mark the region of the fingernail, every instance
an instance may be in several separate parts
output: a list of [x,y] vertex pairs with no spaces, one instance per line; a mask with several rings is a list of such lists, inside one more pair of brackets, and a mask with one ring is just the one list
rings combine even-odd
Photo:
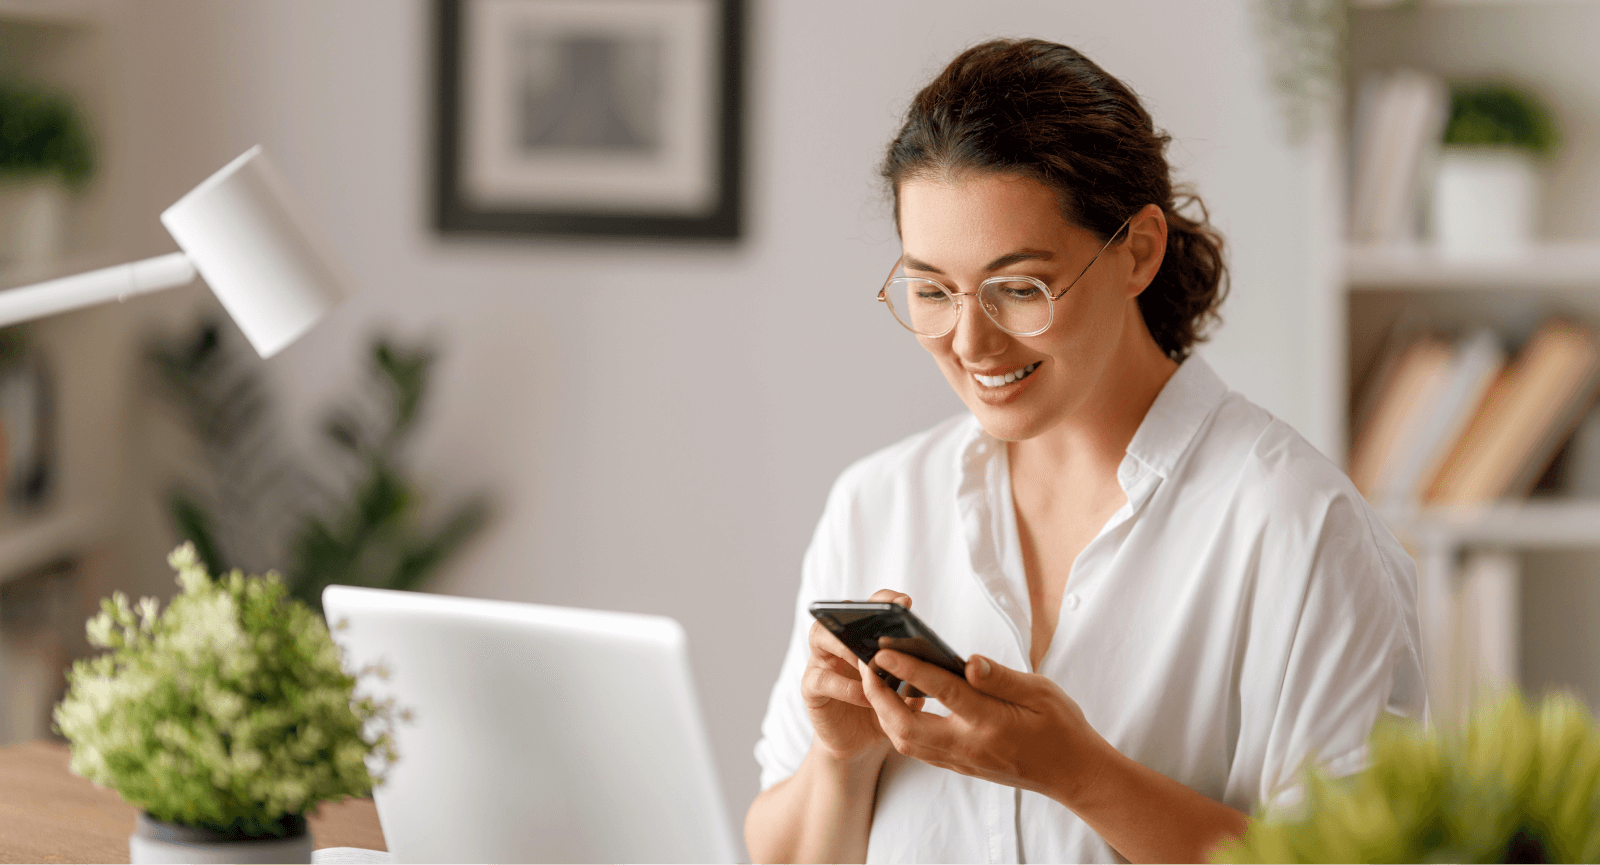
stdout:
[[989,676],[991,672],[991,668],[987,659],[981,656],[977,656],[978,668],[979,675],[985,677]]

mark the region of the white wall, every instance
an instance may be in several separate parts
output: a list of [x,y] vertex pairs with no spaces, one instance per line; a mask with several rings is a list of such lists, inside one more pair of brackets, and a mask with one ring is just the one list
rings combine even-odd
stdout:
[[933,366],[872,299],[897,246],[873,169],[911,94],[959,49],[991,35],[1034,35],[1073,44],[1134,86],[1176,140],[1172,160],[1200,189],[1232,243],[1235,283],[1223,330],[1203,352],[1232,384],[1293,423],[1304,424],[1312,402],[1304,387],[1309,302],[1305,292],[1306,156],[1288,146],[1266,86],[1246,0],[1083,2],[916,0],[752,0],[750,39],[748,237],[734,248],[558,242],[441,240],[429,228],[431,5],[420,0],[275,0],[271,3],[139,0],[126,19],[127,159],[137,164],[141,191],[125,212],[142,225],[138,252],[171,249],[152,217],[190,185],[253,143],[265,143],[362,283],[363,294],[269,366],[308,449],[323,408],[351,385],[368,336],[376,328],[435,338],[443,350],[433,406],[416,451],[419,472],[439,500],[487,486],[499,496],[498,521],[435,587],[443,592],[668,614],[686,623],[728,797],[738,817],[756,789],[751,747],[786,635],[799,561],[832,478],[851,461],[960,409]]

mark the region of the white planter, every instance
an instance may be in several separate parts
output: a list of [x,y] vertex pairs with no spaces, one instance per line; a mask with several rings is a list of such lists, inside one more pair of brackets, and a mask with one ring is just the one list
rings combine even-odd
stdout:
[[1492,257],[1513,255],[1528,248],[1533,241],[1539,194],[1537,168],[1532,156],[1523,151],[1508,149],[1445,147],[1441,153],[1433,193],[1431,221],[1435,243],[1447,255],[1463,257]]
[[135,832],[129,839],[130,862],[134,865],[165,865],[227,863],[250,865],[254,863],[311,863],[313,839],[302,818],[297,818],[294,824],[298,833],[285,838],[255,839],[233,839],[212,831],[179,825],[153,819],[142,811],[137,814]]
[[53,174],[18,177],[0,175],[0,267],[25,267],[42,265],[59,259],[64,251],[67,221],[68,195],[64,186]]

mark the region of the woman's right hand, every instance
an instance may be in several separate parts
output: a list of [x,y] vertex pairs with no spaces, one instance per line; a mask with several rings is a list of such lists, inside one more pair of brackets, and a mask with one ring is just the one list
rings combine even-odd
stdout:
[[[833,759],[840,762],[854,762],[860,758],[884,758],[892,748],[863,689],[856,657],[837,637],[817,622],[813,622],[809,634],[810,656],[801,681],[802,694],[815,734],[813,747],[821,748]],[[873,594],[870,601],[897,603],[907,608],[911,606],[911,597],[885,588]],[[923,702],[921,698],[903,698],[913,710],[919,710]]]

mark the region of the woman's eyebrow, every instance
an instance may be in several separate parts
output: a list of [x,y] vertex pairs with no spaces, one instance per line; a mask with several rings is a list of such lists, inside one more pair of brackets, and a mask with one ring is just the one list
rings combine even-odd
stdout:
[[[990,263],[985,270],[990,272],[1026,261],[1048,261],[1053,259],[1054,255],[1052,251],[1037,249],[1022,249],[999,257]],[[944,271],[909,254],[904,256],[903,263],[907,268],[944,275]]]

